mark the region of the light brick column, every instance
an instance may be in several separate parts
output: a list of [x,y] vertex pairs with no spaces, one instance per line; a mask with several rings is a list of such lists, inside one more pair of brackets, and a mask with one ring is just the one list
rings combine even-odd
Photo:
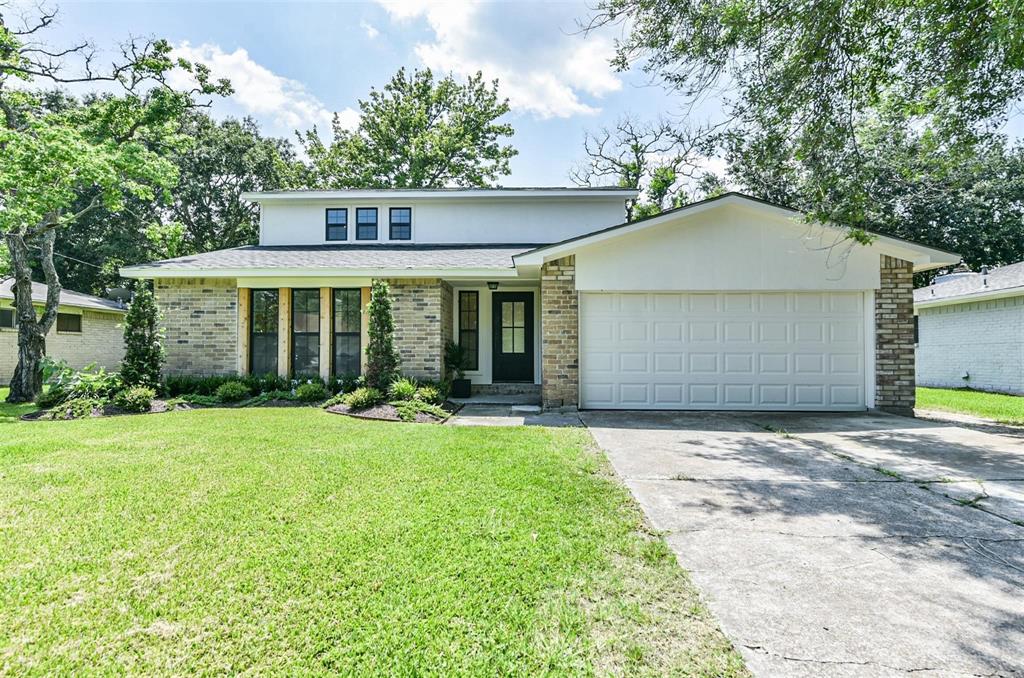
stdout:
[[541,303],[542,400],[544,409],[578,408],[579,380],[578,331],[578,294],[575,287],[575,264],[574,255],[543,264],[541,271]]
[[235,279],[199,278],[182,279],[157,279],[154,283],[155,298],[164,318],[166,359],[164,370],[166,374],[217,375],[235,374],[238,366],[238,296]]
[[436,278],[421,279],[388,279],[393,305],[393,313],[395,328],[394,341],[400,360],[400,370],[403,375],[426,380],[437,381],[443,377],[443,359],[444,339],[452,337],[452,288],[447,282]]
[[913,272],[911,262],[881,255],[881,285],[875,296],[876,366],[876,407],[881,410],[904,415],[912,415],[915,404],[915,373],[913,333]]
[[366,375],[367,363],[366,348],[369,342],[369,320],[368,307],[371,296],[371,287],[360,288],[361,293],[360,306],[360,345],[361,349],[360,354],[360,375]]

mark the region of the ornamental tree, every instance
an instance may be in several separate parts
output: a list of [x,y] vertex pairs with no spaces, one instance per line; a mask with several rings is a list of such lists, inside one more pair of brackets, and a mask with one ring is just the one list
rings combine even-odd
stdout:
[[399,371],[399,358],[394,345],[394,322],[392,310],[392,301],[388,284],[380,279],[372,281],[370,301],[368,305],[369,320],[368,325],[368,344],[366,348],[367,361],[366,384],[385,393]]
[[[45,353],[45,337],[56,319],[62,285],[52,260],[58,232],[102,206],[118,211],[130,196],[143,199],[167,198],[178,177],[173,164],[162,157],[161,151],[188,143],[186,136],[178,133],[178,124],[185,112],[197,105],[196,96],[230,93],[228,81],[212,81],[207,67],[172,57],[170,44],[163,40],[131,41],[121,46],[119,58],[106,69],[98,69],[95,49],[88,42],[61,49],[46,46],[42,34],[52,23],[57,13],[43,11],[34,19],[12,27],[0,13],[0,229],[11,259],[18,326],[18,360],[7,401],[32,402],[42,391],[40,362]],[[48,94],[25,88],[42,82],[51,84],[94,83],[115,92],[92,97],[83,106],[63,107],[48,105]],[[33,263],[40,267],[48,290],[42,314],[37,316],[30,291]],[[177,67],[192,74],[196,86],[185,92],[168,85],[168,74]]]
[[159,326],[160,314],[153,294],[145,285],[140,285],[136,291],[125,318],[124,331],[125,353],[120,372],[122,382],[127,386],[141,386],[157,389],[160,383],[161,370],[165,359],[162,330]]

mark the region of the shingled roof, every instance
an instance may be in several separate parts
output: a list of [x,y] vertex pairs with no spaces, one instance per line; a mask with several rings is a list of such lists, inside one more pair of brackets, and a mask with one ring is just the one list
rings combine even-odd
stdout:
[[[125,312],[125,307],[114,301],[66,289],[62,289],[59,305],[73,307],[108,311]],[[47,285],[33,281],[32,286],[32,297],[34,302],[42,304],[46,303]],[[0,280],[0,299],[14,299],[13,288],[14,278]]]
[[926,303],[936,301],[945,301],[963,298],[965,302],[978,295],[985,295],[998,292],[1007,292],[1019,288],[1021,294],[1024,294],[1024,261],[992,269],[985,274],[978,272],[969,273],[946,281],[941,280],[931,285],[914,290],[914,303]]

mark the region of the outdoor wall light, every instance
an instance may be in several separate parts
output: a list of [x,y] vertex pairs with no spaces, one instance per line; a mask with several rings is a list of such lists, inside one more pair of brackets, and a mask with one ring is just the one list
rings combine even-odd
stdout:
[[498,289],[499,283],[497,282],[492,281],[487,283],[489,290],[494,291]]

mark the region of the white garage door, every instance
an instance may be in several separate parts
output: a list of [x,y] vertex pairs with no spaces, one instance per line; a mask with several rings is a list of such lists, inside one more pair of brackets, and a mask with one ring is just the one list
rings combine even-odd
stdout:
[[583,407],[628,409],[853,410],[865,408],[865,338],[863,293],[793,293],[582,293],[580,314],[581,401]]

